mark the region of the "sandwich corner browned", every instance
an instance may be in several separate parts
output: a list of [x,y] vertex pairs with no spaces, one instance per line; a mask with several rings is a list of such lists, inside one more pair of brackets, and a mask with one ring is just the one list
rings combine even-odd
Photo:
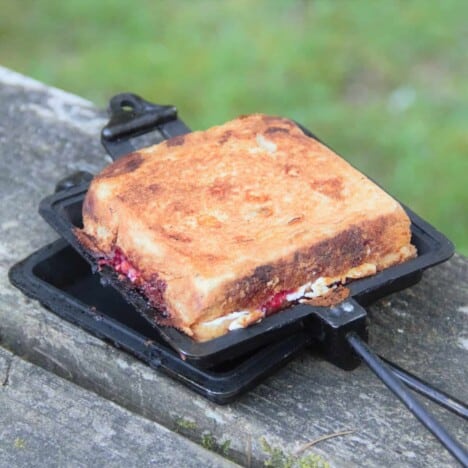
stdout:
[[412,258],[417,254],[411,242],[410,221],[402,207],[379,187],[320,142],[305,135],[295,123],[287,119],[254,113],[204,131],[194,132],[127,155],[107,167],[93,179],[83,205],[84,228],[75,233],[85,248],[93,254],[99,266],[107,265],[145,296],[155,310],[155,322],[176,327],[200,342],[252,324],[294,302],[329,304],[341,301],[346,294],[346,284]]

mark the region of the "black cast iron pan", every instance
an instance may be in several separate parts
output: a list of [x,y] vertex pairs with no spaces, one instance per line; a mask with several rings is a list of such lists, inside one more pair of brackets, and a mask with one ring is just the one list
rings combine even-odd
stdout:
[[[225,335],[207,342],[199,343],[174,328],[158,326],[153,322],[154,311],[143,296],[136,291],[130,282],[119,279],[110,268],[103,267],[101,273],[103,280],[118,290],[158,331],[170,345],[182,356],[202,366],[211,366],[226,359],[226,355],[234,357],[292,333],[305,329],[314,336],[328,360],[345,369],[353,369],[359,362],[345,339],[346,333],[352,330],[366,340],[367,336],[365,319],[366,312],[363,306],[392,292],[411,286],[421,278],[423,270],[446,260],[453,254],[453,246],[447,238],[407,208],[412,224],[412,240],[418,251],[417,258],[387,269],[371,277],[353,281],[349,286],[350,296],[344,303],[333,307],[314,307],[303,304],[297,304],[265,319],[261,322],[245,329],[232,331]],[[110,105],[111,119],[102,132],[102,143],[115,161],[122,155],[141,147],[142,143],[146,146],[190,131],[177,116],[175,108],[171,106],[158,106],[147,102],[132,94],[123,94],[113,98]],[[92,255],[84,249],[73,234],[73,229],[82,226],[82,204],[91,178],[90,174],[82,174],[84,181],[76,186],[68,188],[81,180],[79,176],[70,182],[70,177],[58,184],[59,191],[43,200],[39,210],[44,219],[74,248],[92,265],[96,263]],[[301,127],[312,138],[316,138],[313,134]]]
[[[453,253],[453,245],[440,233],[408,209],[406,210],[411,220],[412,241],[418,250],[418,257],[373,276],[351,282],[351,297],[335,307],[321,308],[302,305],[295,305],[247,329],[233,331],[219,338],[203,343],[197,343],[175,329],[156,326],[151,318],[152,312],[145,299],[128,284],[119,280],[111,270],[104,268],[100,273],[102,281],[110,283],[140,314],[170,346],[165,360],[156,357],[156,365],[211,399],[225,402],[241,391],[251,387],[263,375],[269,374],[283,360],[287,360],[304,346],[312,344],[321,350],[325,358],[344,369],[351,369],[359,365],[359,356],[386,385],[463,466],[468,466],[468,455],[464,447],[454,439],[405,387],[406,385],[463,417],[467,417],[468,410],[466,406],[388,362],[384,363],[367,346],[366,312],[362,305],[397,290],[411,285],[419,280],[424,270],[449,258]],[[134,95],[125,94],[114,97],[110,104],[111,120],[102,132],[102,142],[113,158],[167,138],[185,133],[189,130],[178,118],[173,106],[159,106],[149,103]],[[74,227],[81,227],[81,208],[91,175],[87,173],[79,173],[60,182],[57,187],[59,191],[41,202],[40,211],[43,216],[83,258],[93,265],[94,259],[77,241],[73,233]],[[84,313],[93,309],[85,306],[67,293],[63,295],[63,303],[57,307],[57,295],[48,290],[47,283],[36,277],[31,268],[39,252],[10,270],[11,281],[32,297],[36,297],[63,317],[96,333],[96,327],[87,323],[88,315]],[[152,351],[157,350],[158,357],[164,352],[164,347],[149,347],[149,357],[145,359],[146,352],[141,350],[141,336],[130,333],[119,323],[109,318],[103,336],[109,336],[114,343],[123,342],[125,347],[153,366]],[[225,363],[254,349],[258,350],[253,358],[246,360],[247,365],[238,367],[227,380],[210,379],[197,368],[204,365],[213,367],[219,362]],[[174,350],[181,356],[182,360],[169,359]],[[237,377],[244,374],[244,382],[239,386]],[[265,370],[257,368],[263,358]],[[77,309],[82,311],[81,320],[76,317]],[[105,301],[104,307],[107,311],[111,304]],[[195,361],[198,367],[183,361]],[[304,132],[314,139],[312,134],[303,128]],[[216,388],[208,389],[207,381]],[[278,361],[268,360],[276,355]],[[83,299],[83,291],[78,295]]]

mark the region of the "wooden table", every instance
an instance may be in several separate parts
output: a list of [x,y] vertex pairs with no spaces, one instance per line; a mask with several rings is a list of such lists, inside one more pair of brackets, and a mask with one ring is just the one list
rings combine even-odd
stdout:
[[[128,466],[134,464],[138,453],[140,466],[165,465],[172,454],[175,466],[221,466],[232,461],[241,465],[262,466],[265,461],[280,467],[292,462],[297,466],[313,466],[314,460],[336,466],[458,466],[441,446],[364,365],[349,373],[338,369],[307,350],[272,377],[230,405],[217,406],[128,355],[64,321],[27,298],[10,285],[6,274],[11,265],[58,237],[37,214],[38,201],[53,191],[56,181],[77,170],[97,171],[110,161],[99,144],[99,133],[107,114],[82,99],[0,68],[0,101],[3,107],[0,122],[0,195],[2,200],[0,223],[0,346],[0,380],[2,384],[0,395],[0,423],[0,462],[21,466],[34,459],[39,465],[77,464],[81,466],[99,465],[112,453],[108,466]],[[381,300],[369,307],[370,344],[381,354],[460,399],[468,401],[468,345],[468,259],[456,254],[451,260],[426,272],[420,284]],[[429,402],[427,406],[459,441],[467,441],[467,423]],[[300,448],[308,442],[341,431],[353,432],[325,440],[299,453]],[[47,444],[61,450],[44,451]],[[86,428],[82,437],[77,427]]]

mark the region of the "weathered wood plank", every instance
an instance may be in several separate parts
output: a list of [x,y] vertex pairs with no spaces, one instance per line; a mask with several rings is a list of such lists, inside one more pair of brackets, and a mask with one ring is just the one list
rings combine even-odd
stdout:
[[128,411],[113,403],[25,361],[0,348],[0,465],[11,467],[40,466],[69,466],[80,467],[103,466],[114,467],[143,466],[183,466],[202,467],[237,466],[156,423]]

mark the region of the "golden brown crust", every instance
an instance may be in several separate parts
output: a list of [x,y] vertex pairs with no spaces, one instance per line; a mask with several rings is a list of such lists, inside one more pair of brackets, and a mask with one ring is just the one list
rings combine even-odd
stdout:
[[414,256],[415,250],[410,244],[410,221],[400,205],[358,171],[317,141],[308,137],[290,120],[256,114],[242,117],[204,132],[195,132],[131,154],[110,165],[94,179],[87,194],[83,210],[84,230],[77,234],[81,242],[94,252],[109,255],[115,247],[119,247],[146,280],[156,272],[167,284],[164,297],[173,324],[191,335],[197,324],[239,310],[258,307],[274,293],[295,288],[323,276],[335,277],[363,264],[374,264],[377,271]]

